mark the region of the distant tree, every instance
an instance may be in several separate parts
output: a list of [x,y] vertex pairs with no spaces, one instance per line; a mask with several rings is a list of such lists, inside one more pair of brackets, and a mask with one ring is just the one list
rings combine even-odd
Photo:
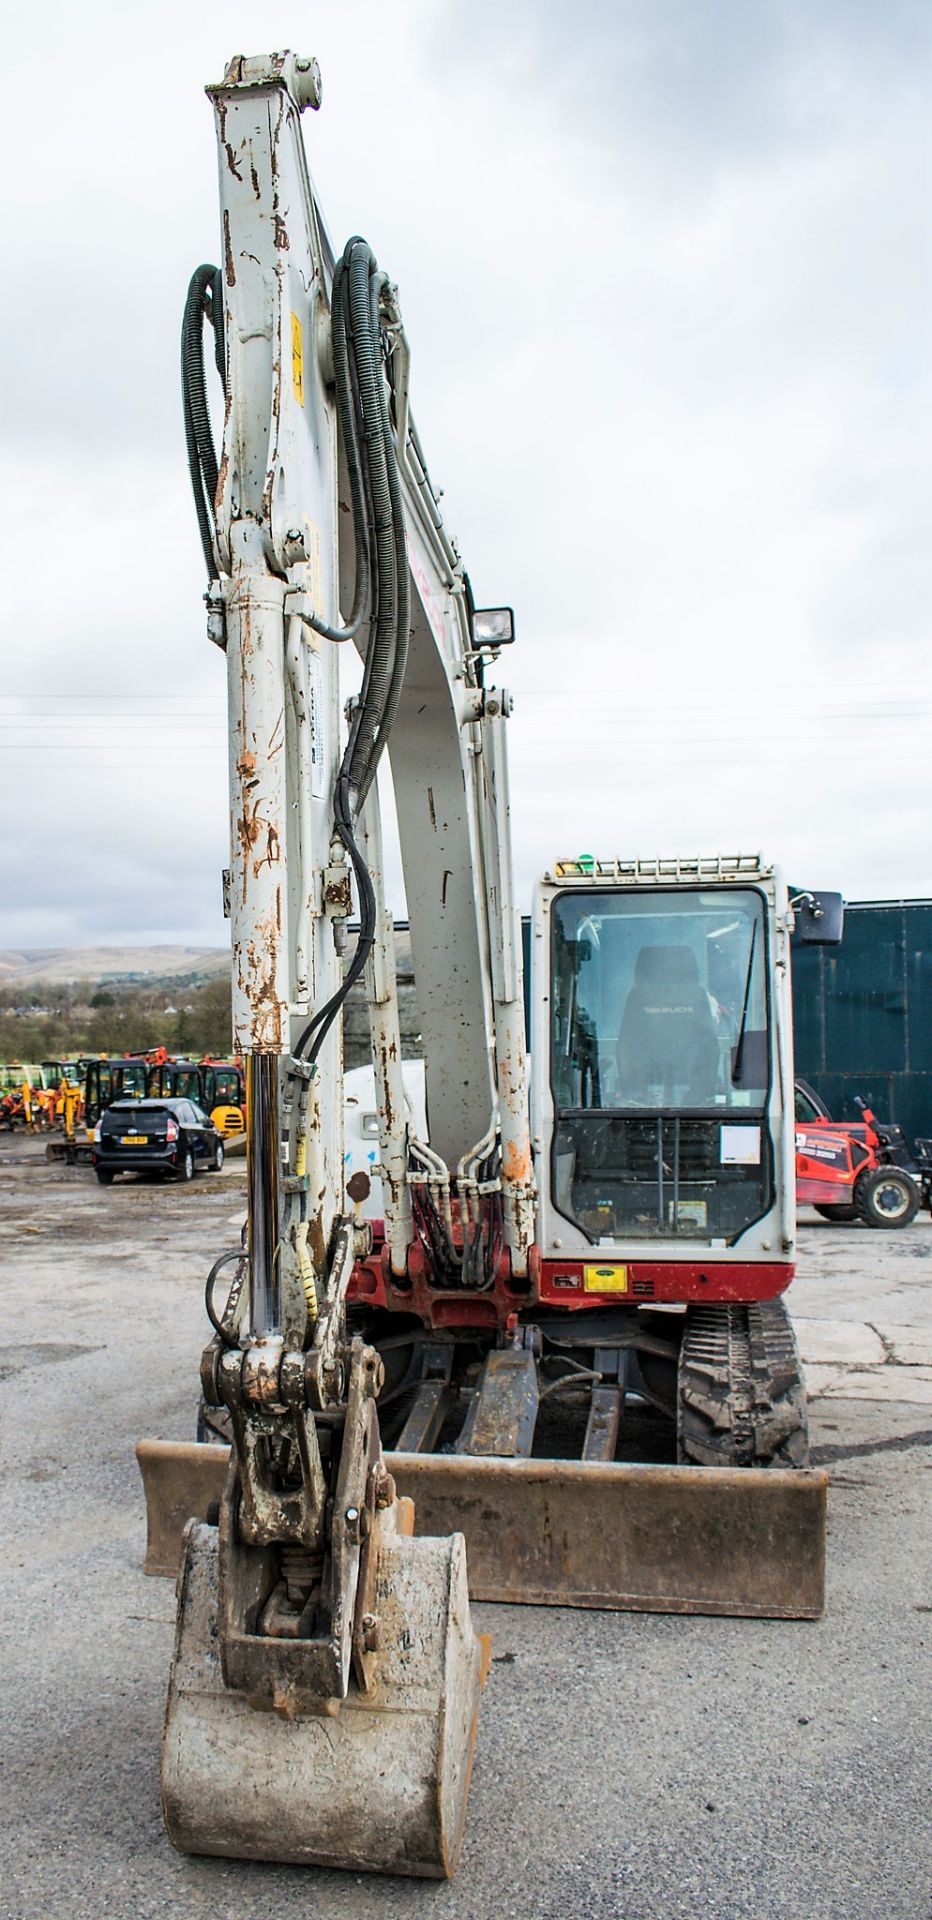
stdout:
[[227,1057],[232,1045],[231,988],[229,974],[202,982],[190,977],[176,984],[180,989],[173,1012],[165,1013],[167,980],[146,978],[100,983],[86,1000],[89,989],[38,983],[34,992],[8,986],[0,989],[0,1062],[37,1062],[70,1058],[81,1052],[119,1055],[164,1046],[170,1051]]
[[194,1038],[194,1029],[192,1019],[187,1009],[181,1008],[177,1012],[174,1022],[174,1040],[173,1051],[181,1055],[187,1055],[192,1049]]
[[220,1058],[228,1056],[232,1047],[232,991],[230,977],[226,976],[211,981],[202,987],[197,994],[193,1019],[196,1024],[199,1051]]

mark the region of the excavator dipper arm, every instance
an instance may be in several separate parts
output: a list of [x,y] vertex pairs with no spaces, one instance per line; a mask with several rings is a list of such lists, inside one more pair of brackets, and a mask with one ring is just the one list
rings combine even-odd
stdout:
[[[184,323],[185,419],[209,583],[210,631],[227,655],[234,1032],[246,1069],[248,1227],[229,1299],[201,1363],[204,1399],[227,1413],[234,1441],[216,1527],[195,1523],[186,1532],[162,1759],[163,1804],[170,1838],[184,1850],[441,1876],[453,1871],[461,1842],[483,1660],[470,1620],[462,1536],[416,1540],[381,1455],[376,1407],[383,1361],[347,1324],[346,1295],[355,1257],[369,1245],[344,1196],[341,1007],[346,988],[342,956],[355,885],[362,933],[346,979],[360,973],[374,941],[376,901],[362,850],[364,808],[393,725],[411,726],[412,700],[403,687],[411,626],[416,654],[428,628],[423,599],[412,621],[403,496],[385,370],[401,327],[393,295],[368,246],[356,238],[335,263],[321,228],[306,165],[299,114],[320,101],[316,64],[287,55],[235,60],[211,90],[218,136],[223,267],[195,274]],[[205,314],[213,324],[226,401],[222,456],[213,455],[199,332]],[[344,639],[357,640],[365,668],[344,751],[340,748],[339,647]],[[490,1104],[488,1051],[480,1046],[481,1078],[462,1098],[487,1130]],[[341,615],[340,575],[352,581],[352,611]]]

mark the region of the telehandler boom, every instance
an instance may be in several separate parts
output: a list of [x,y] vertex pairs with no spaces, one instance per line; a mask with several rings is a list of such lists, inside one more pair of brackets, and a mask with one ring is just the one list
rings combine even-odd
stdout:
[[[484,1655],[470,1624],[464,1532],[472,1593],[513,1601],[813,1616],[822,1608],[825,1476],[808,1469],[804,1390],[782,1295],[793,1273],[793,1095],[788,968],[792,925],[827,932],[830,897],[789,899],[778,873],[757,858],[558,860],[536,889],[530,970],[533,1074],[528,1082],[520,922],[511,871],[506,733],[511,700],[489,677],[515,626],[509,608],[479,610],[432,485],[409,404],[410,355],[395,288],[360,237],[334,255],[308,177],[299,115],[321,99],[316,63],[287,54],[234,59],[215,88],[223,265],[194,274],[183,327],[185,422],[209,587],[208,631],[227,656],[234,1031],[246,1068],[248,1218],[244,1245],[217,1256],[206,1289],[213,1336],[200,1365],[204,1401],[230,1433],[232,1448],[139,1443],[149,1507],[149,1568],[168,1570],[187,1516],[161,1773],[167,1828],[182,1849],[428,1874],[452,1872],[461,1838]],[[425,1058],[427,1127],[415,1131],[406,1114],[391,922],[384,900],[377,767],[386,749],[395,793]],[[365,974],[378,1114],[378,1183],[344,1173],[341,1006]],[[677,1465],[617,1460],[630,1414],[648,1405],[672,1417]],[[226,399],[222,455],[213,448],[202,355],[207,320]],[[338,656],[349,640],[364,662],[341,749]],[[410,1537],[410,1494],[435,1537]]]

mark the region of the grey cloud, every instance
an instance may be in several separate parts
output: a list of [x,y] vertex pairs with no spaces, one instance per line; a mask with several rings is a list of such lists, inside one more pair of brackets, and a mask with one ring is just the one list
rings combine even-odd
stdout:
[[[504,669],[518,695],[513,780],[517,860],[525,878],[571,841],[629,853],[728,844],[737,828],[806,873],[815,869],[859,893],[923,887],[922,768],[905,733],[898,775],[906,801],[893,858],[857,763],[872,735],[869,701],[846,766],[841,743],[830,748],[831,819],[812,815],[801,759],[782,764],[775,698],[860,667],[863,687],[928,685],[923,509],[928,493],[927,189],[918,176],[927,141],[929,9],[906,0],[577,0],[420,0],[389,13],[371,0],[322,0],[308,28],[324,69],[324,113],[306,117],[305,140],[335,237],[361,228],[398,281],[414,354],[414,406],[431,465],[482,600],[516,602],[520,642]],[[64,10],[47,52],[48,139],[35,145],[33,92],[22,91],[29,183],[13,181],[10,245],[19,262],[19,297],[4,305],[8,351],[4,401],[16,568],[8,583],[6,689],[199,689],[222,727],[222,664],[203,639],[201,564],[185,469],[177,368],[180,309],[190,268],[217,248],[212,116],[200,88],[238,43],[259,51],[265,33],[251,5],[208,0],[167,43],[184,49],[137,88],[151,27],[95,0],[89,14]],[[159,806],[129,816],[109,775],[37,761],[32,785],[0,754],[8,820],[28,815],[30,847],[8,846],[4,899],[25,945],[155,936],[222,942],[216,876],[227,855],[223,750],[182,781],[179,754],[139,758]],[[720,690],[724,717],[736,684],[756,711],[728,766],[657,756],[643,737]],[[561,709],[557,728],[521,697],[543,689]],[[614,702],[620,719],[612,737],[589,720]],[[662,714],[648,727],[627,710],[647,697]],[[745,816],[733,822],[728,795],[740,782]]]
[[[225,945],[229,938],[222,915],[220,872],[227,859],[224,804],[210,805],[201,782],[188,783],[184,791],[169,777],[147,770],[139,781],[148,789],[161,779],[164,802],[160,810],[141,808],[138,827],[128,826],[126,777],[89,787],[95,805],[84,812],[81,825],[34,820],[29,845],[14,839],[0,844],[0,860],[4,874],[4,906],[0,918],[0,947],[69,945],[180,940],[194,944]],[[206,815],[198,827],[190,818],[189,800],[193,792]],[[41,848],[41,867],[36,866],[36,845]],[[86,795],[89,782],[80,782]]]
[[662,175],[690,171],[697,191],[723,166],[764,157],[786,140],[820,140],[863,101],[863,92],[917,94],[918,75],[932,50],[932,14],[923,0],[745,0],[575,0],[514,0],[505,8],[493,0],[449,0],[433,31],[435,63],[454,63],[474,89],[530,90],[552,110],[556,138],[568,126],[593,127],[620,148],[649,158]]

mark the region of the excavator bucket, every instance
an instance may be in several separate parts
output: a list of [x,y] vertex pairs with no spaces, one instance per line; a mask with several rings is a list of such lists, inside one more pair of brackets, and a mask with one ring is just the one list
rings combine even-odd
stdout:
[[[474,1599],[612,1609],[783,1618],[819,1618],[824,1608],[827,1475],[822,1470],[769,1468],[704,1468],[395,1452],[384,1456],[400,1493],[414,1498],[420,1526],[443,1535],[454,1528],[465,1535],[470,1593]],[[221,1491],[228,1451],[220,1446],[144,1441],[136,1448],[145,1484],[148,1523],[147,1572],[175,1573],[186,1515],[205,1515]]]
[[489,1650],[471,1630],[463,1537],[412,1539],[391,1528],[381,1549],[373,1597],[378,1641],[371,1687],[363,1692],[354,1679],[344,1700],[316,1703],[316,1711],[298,1711],[294,1700],[255,1702],[224,1685],[220,1652],[219,1535],[216,1527],[192,1520],[185,1529],[179,1581],[176,1638],[162,1746],[162,1795],[166,1828],[175,1847],[184,1852],[440,1878],[455,1871],[462,1839],[480,1696]]

